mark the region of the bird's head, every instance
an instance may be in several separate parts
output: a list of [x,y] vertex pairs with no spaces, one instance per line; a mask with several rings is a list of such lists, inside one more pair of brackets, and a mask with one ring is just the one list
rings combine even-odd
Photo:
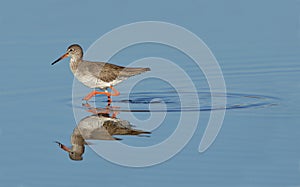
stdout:
[[54,142],[57,143],[61,149],[69,153],[69,156],[71,160],[77,160],[75,161],[83,160],[82,153],[83,155],[83,151],[76,152],[76,151],[69,148],[61,143],[57,141]]
[[80,45],[76,44],[72,44],[74,45],[69,46],[65,54],[64,54],[52,63],[51,65],[53,65],[63,59],[69,57],[71,57],[71,59],[76,60],[74,61],[82,59],[83,55],[83,51]]

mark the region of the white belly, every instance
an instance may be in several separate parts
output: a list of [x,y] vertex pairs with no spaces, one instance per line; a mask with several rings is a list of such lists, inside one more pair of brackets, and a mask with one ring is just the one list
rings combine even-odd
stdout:
[[121,79],[117,79],[110,82],[105,82],[100,79],[97,78],[91,75],[79,75],[75,74],[75,77],[82,83],[86,86],[92,88],[96,88],[105,89],[111,87],[109,86],[114,86],[122,81]]

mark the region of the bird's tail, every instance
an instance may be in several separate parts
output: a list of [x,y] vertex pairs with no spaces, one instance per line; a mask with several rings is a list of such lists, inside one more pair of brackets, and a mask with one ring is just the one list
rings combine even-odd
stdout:
[[124,68],[120,74],[120,76],[127,76],[125,77],[129,76],[132,76],[143,73],[144,72],[152,70],[149,68],[136,68],[126,67],[128,68]]
[[151,132],[147,131],[145,131],[133,129],[134,130],[132,130],[128,133],[131,135],[138,135],[147,134],[151,134]]

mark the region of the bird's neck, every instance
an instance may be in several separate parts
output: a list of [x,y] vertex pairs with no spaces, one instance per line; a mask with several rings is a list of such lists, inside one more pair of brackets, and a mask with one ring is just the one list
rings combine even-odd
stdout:
[[77,58],[72,57],[70,60],[70,68],[73,73],[75,73],[78,67],[82,60],[83,59]]

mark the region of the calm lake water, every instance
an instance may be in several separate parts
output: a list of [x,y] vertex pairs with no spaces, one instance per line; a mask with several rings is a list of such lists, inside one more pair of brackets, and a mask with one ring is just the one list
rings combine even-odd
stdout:
[[[0,131],[1,147],[0,172],[0,186],[10,187],[67,186],[182,186],[284,186],[293,187],[300,186],[300,128],[299,124],[300,60],[300,42],[299,1],[255,1],[243,2],[239,1],[211,2],[207,1],[178,3],[171,1],[153,1],[145,3],[138,1],[85,2],[80,4],[70,1],[43,1],[5,2],[0,8],[0,12],[1,88],[0,92],[2,105]],[[209,88],[204,75],[194,67],[192,60],[175,49],[161,45],[149,44],[132,46],[118,53],[110,60],[113,64],[126,65],[138,59],[151,56],[169,59],[178,65],[190,75],[197,89],[197,94],[200,99],[200,107],[191,101],[190,108],[179,108],[180,102],[177,91],[165,82],[155,79],[146,79],[135,87],[128,99],[126,87],[133,79],[118,85],[121,95],[115,99],[112,105],[120,107],[119,119],[128,120],[132,113],[137,119],[144,120],[150,117],[149,103],[153,102],[151,108],[157,112],[166,112],[165,121],[148,136],[116,136],[122,138],[122,143],[137,146],[145,146],[157,144],[167,138],[175,129],[181,112],[201,111],[199,122],[194,135],[184,149],[167,161],[155,166],[138,168],[125,167],[110,162],[97,155],[92,149],[87,146],[82,161],[73,161],[52,142],[57,140],[70,146],[70,137],[76,125],[72,107],[72,94],[73,76],[69,69],[68,61],[65,60],[54,66],[49,65],[62,54],[71,43],[80,43],[85,50],[96,40],[110,30],[125,24],[145,20],[165,21],[182,26],[194,33],[204,41],[214,54],[221,67],[227,87],[227,110],[222,128],[213,144],[203,153],[198,153],[198,147],[206,126],[212,109]],[[105,98],[99,95],[96,99],[96,107],[106,107]],[[136,129],[147,130],[147,126],[134,123]],[[189,97],[189,90],[183,86],[180,92]],[[160,111],[160,105],[163,101],[168,110]],[[92,114],[84,111],[85,117]],[[77,108],[83,110],[82,106],[76,104]],[[173,73],[166,70],[164,73]]]

